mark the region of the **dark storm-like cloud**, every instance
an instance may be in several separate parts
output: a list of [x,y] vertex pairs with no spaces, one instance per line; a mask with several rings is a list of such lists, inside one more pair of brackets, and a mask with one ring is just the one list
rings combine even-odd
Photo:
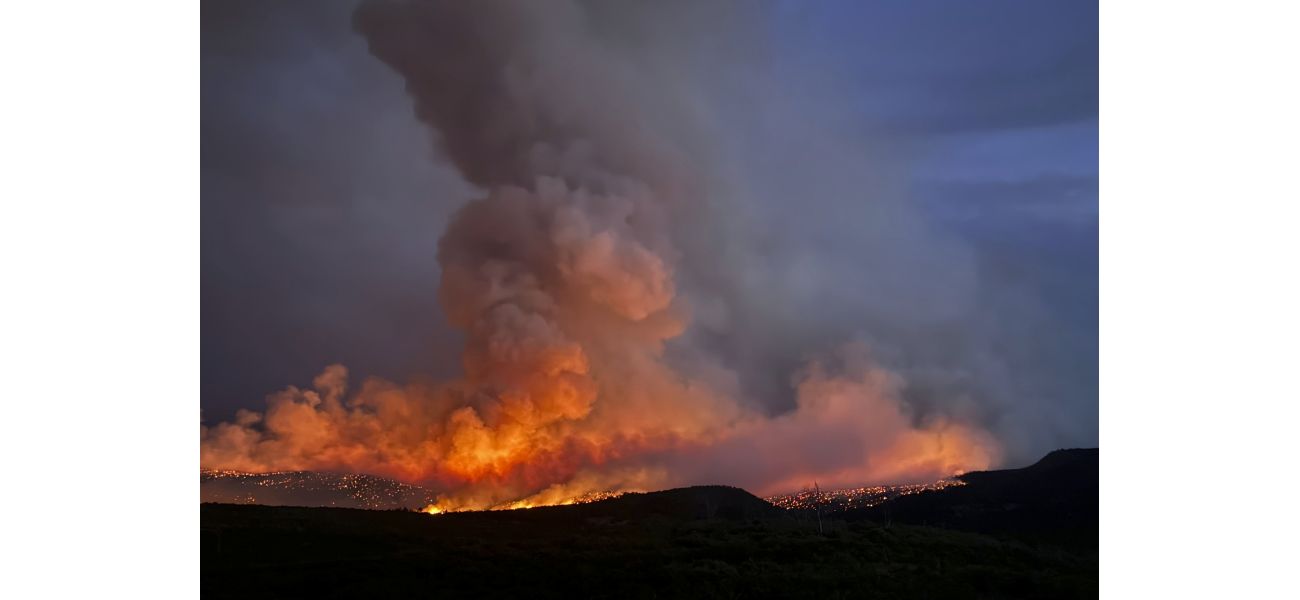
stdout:
[[[964,173],[910,180],[910,163],[938,151],[935,139],[1085,121],[1095,110],[1095,32],[1087,50],[1085,12],[1000,3],[985,11],[958,3],[927,7],[855,3],[827,9],[845,30],[785,27],[783,13],[752,5],[740,19],[685,2],[666,12],[646,5],[596,2],[584,7],[588,34],[633,58],[617,70],[690,91],[690,108],[654,104],[658,91],[634,98],[642,113],[674,136],[673,160],[716,176],[691,183],[708,200],[672,231],[684,259],[677,272],[681,296],[692,305],[692,330],[671,343],[665,358],[674,368],[705,380],[727,370],[747,399],[777,419],[797,408],[792,383],[809,360],[846,341],[867,344],[875,360],[907,379],[903,392],[918,424],[933,414],[956,414],[983,424],[1003,437],[1013,455],[1028,458],[1054,446],[1095,444],[1095,388],[1086,387],[1089,339],[1088,306],[1062,309],[1080,290],[1053,279],[1091,276],[1073,261],[1095,249],[1064,244],[1023,217],[1020,207],[1051,212],[1078,193],[1095,193],[1095,177],[1016,172],[992,182]],[[410,36],[391,28],[375,42],[400,72],[425,71],[404,79],[367,53],[366,42],[348,30],[352,4],[235,3],[204,10],[227,16],[204,20],[204,408],[251,406],[266,392],[303,381],[329,361],[398,379],[413,371],[445,376],[459,370],[459,334],[448,329],[437,305],[436,243],[450,213],[486,182],[529,183],[530,160],[562,164],[565,155],[526,147],[532,139],[600,140],[620,126],[605,87],[581,79],[551,96],[573,113],[541,105],[549,121],[496,105],[509,86],[541,83],[484,78],[482,65],[503,65],[502,53],[532,43],[534,21],[489,18],[468,8],[451,31],[442,21],[408,23]],[[603,168],[648,173],[677,168],[647,161],[641,144],[597,144]],[[424,37],[437,33],[474,55],[424,56],[417,65],[399,64]],[[828,87],[785,62],[842,72]],[[1012,145],[998,161],[1014,170],[1029,155]],[[807,451],[853,450],[854,435]],[[827,46],[786,58],[790,47],[819,40]],[[967,207],[978,217],[953,225],[948,218]],[[742,448],[721,448],[717,459],[745,456]],[[569,158],[588,165],[578,142]],[[499,45],[480,44],[479,35],[503,40]],[[464,86],[423,87],[447,79]],[[864,140],[862,132],[881,132],[880,141]],[[1036,261],[1063,252],[1060,261]]]
[[344,360],[362,372],[404,377],[417,373],[448,374],[456,370],[457,335],[447,329],[436,309],[436,238],[426,232],[438,229],[469,189],[459,178],[432,160],[428,135],[405,107],[399,80],[374,61],[349,24],[354,1],[250,1],[204,2],[202,46],[202,377],[204,420],[219,420],[290,381],[308,379],[325,363]]
[[[686,336],[696,309],[716,311],[709,328],[718,335],[806,321],[810,306],[791,294],[780,270],[748,282],[741,274],[765,271],[750,235],[723,227],[764,203],[790,204],[801,194],[823,206],[841,206],[841,197],[867,210],[846,217],[885,217],[867,231],[833,228],[823,213],[777,225],[792,241],[809,231],[866,234],[844,242],[871,250],[870,276],[895,287],[876,290],[877,308],[917,307],[923,282],[939,277],[935,290],[968,285],[959,248],[947,248],[893,198],[872,198],[870,185],[852,175],[856,152],[848,141],[823,136],[827,123],[795,105],[765,105],[792,124],[797,116],[826,143],[802,149],[810,167],[759,178],[743,149],[734,148],[711,84],[719,74],[750,67],[744,54],[692,61],[724,29],[743,25],[689,4],[661,5],[640,16],[672,23],[707,20],[690,35],[625,37],[641,28],[619,13],[594,12],[582,2],[366,0],[353,19],[373,55],[400,75],[415,115],[433,134],[432,146],[476,189],[443,228],[426,231],[438,240],[438,306],[464,338],[458,377],[428,385],[405,385],[374,378],[357,385],[344,365],[328,365],[307,389],[294,386],[269,398],[264,411],[240,411],[233,420],[202,428],[202,462],[205,467],[251,470],[341,469],[438,482],[441,508],[480,508],[510,501],[547,502],[594,490],[736,480],[738,448],[763,457],[743,480],[761,492],[789,488],[812,476],[834,483],[937,478],[957,471],[986,468],[1001,458],[1001,444],[972,411],[940,399],[929,406],[910,406],[901,395],[902,378],[876,360],[872,342],[821,338],[790,379],[784,407],[765,406],[739,388],[759,365]],[[773,311],[731,284],[764,286],[768,297],[795,310]],[[821,278],[801,287],[810,292],[845,275],[832,263]],[[765,144],[782,144],[782,130],[759,130]],[[894,263],[935,269],[906,278]],[[960,301],[932,303],[940,312],[965,305]],[[744,74],[736,83],[764,86],[766,82]]]

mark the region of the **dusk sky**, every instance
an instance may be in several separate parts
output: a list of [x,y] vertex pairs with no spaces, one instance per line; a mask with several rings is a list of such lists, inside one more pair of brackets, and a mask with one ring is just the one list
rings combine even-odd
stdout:
[[[708,82],[694,98],[714,119],[704,132],[721,172],[746,184],[728,204],[737,216],[724,220],[747,240],[735,244],[684,234],[723,259],[694,271],[680,286],[719,302],[718,312],[702,301],[680,343],[734,371],[746,398],[772,416],[794,407],[790,381],[808,358],[855,339],[870,345],[873,357],[907,380],[906,402],[923,412],[935,406],[980,423],[1002,441],[1007,462],[1030,460],[1056,447],[1097,446],[1098,21],[1095,3],[953,2],[787,2],[751,7],[733,30],[699,18],[696,44],[653,43],[656,60],[681,68],[683,80]],[[479,193],[440,154],[426,125],[417,120],[400,75],[370,53],[351,23],[355,2],[205,2],[202,17],[202,424],[232,420],[238,408],[262,410],[263,398],[290,385],[305,386],[328,364],[345,364],[354,382],[371,375],[399,382],[456,377],[461,371],[462,333],[449,325],[439,304],[438,242],[453,212]],[[713,268],[752,274],[728,283],[708,276]],[[675,31],[672,21],[647,35]]]

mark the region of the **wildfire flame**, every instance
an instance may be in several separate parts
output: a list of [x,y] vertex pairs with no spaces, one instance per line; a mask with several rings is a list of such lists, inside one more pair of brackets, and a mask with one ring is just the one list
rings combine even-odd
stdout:
[[[486,191],[459,210],[439,240],[440,302],[449,322],[464,333],[463,377],[451,382],[399,384],[372,378],[351,389],[344,366],[328,366],[307,389],[291,387],[268,398],[265,412],[240,411],[233,422],[202,428],[202,467],[244,470],[348,470],[427,484],[446,492],[427,514],[502,506],[518,508],[564,503],[600,490],[629,491],[696,483],[729,483],[767,494],[815,480],[828,484],[923,481],[989,466],[999,459],[999,446],[982,428],[940,413],[917,415],[902,399],[903,380],[871,360],[867,347],[854,344],[808,364],[796,380],[791,410],[773,415],[745,396],[737,374],[699,348],[688,360],[670,359],[690,325],[691,303],[679,288],[679,266],[692,255],[678,246],[675,230],[708,204],[707,180],[689,145],[665,133],[686,129],[663,120],[676,100],[657,98],[671,88],[629,77],[585,27],[580,8],[557,3],[368,2],[355,15],[356,28],[368,39],[372,53],[404,77],[419,117],[437,130],[441,148],[467,181]],[[580,82],[583,94],[564,85]]]

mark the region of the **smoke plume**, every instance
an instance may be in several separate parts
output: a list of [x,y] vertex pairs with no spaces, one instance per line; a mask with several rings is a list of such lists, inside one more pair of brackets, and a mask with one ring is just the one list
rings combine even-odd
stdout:
[[607,9],[575,3],[371,0],[358,7],[353,22],[374,55],[403,77],[417,117],[431,128],[437,148],[480,193],[459,210],[439,239],[440,305],[449,322],[464,334],[461,377],[453,381],[400,384],[373,378],[355,385],[342,365],[330,365],[305,389],[291,387],[269,397],[264,412],[241,411],[234,421],[202,429],[203,467],[257,471],[296,469],[357,471],[435,485],[444,492],[441,509],[557,503],[589,491],[647,489],[695,483],[731,483],[762,493],[796,488],[816,480],[826,485],[933,479],[996,464],[1002,451],[992,436],[970,419],[937,406],[921,411],[905,398],[906,379],[877,361],[869,344],[860,340],[825,348],[799,369],[785,391],[794,402],[777,410],[752,397],[745,377],[691,329],[700,318],[715,324],[731,313],[690,288],[712,268],[724,264],[730,226],[718,220],[735,206],[718,196],[722,145],[705,139],[714,133],[682,78],[640,53],[642,28],[613,18]]

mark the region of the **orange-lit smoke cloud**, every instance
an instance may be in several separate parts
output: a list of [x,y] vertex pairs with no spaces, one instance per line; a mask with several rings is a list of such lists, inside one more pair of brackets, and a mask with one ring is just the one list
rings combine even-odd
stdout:
[[994,464],[998,445],[981,429],[933,414],[920,422],[901,400],[899,378],[873,363],[865,346],[851,345],[809,365],[795,383],[796,409],[774,417],[749,405],[726,369],[680,371],[665,361],[665,345],[689,328],[689,309],[678,290],[677,267],[685,258],[674,243],[674,225],[706,199],[691,150],[674,144],[679,112],[662,90],[630,76],[628,66],[595,46],[582,7],[560,3],[374,1],[359,7],[354,22],[377,56],[404,77],[418,116],[436,131],[441,150],[469,181],[486,191],[460,209],[439,240],[440,304],[450,323],[464,332],[463,377],[453,382],[398,384],[373,378],[351,387],[344,366],[328,366],[307,390],[291,387],[270,397],[265,412],[241,411],[234,421],[202,429],[202,466],[253,471],[297,469],[358,471],[436,485],[446,491],[441,508],[485,508],[508,502],[551,504],[590,491],[644,489],[698,483],[734,483],[761,493],[796,488],[817,479],[824,485],[933,479]]

